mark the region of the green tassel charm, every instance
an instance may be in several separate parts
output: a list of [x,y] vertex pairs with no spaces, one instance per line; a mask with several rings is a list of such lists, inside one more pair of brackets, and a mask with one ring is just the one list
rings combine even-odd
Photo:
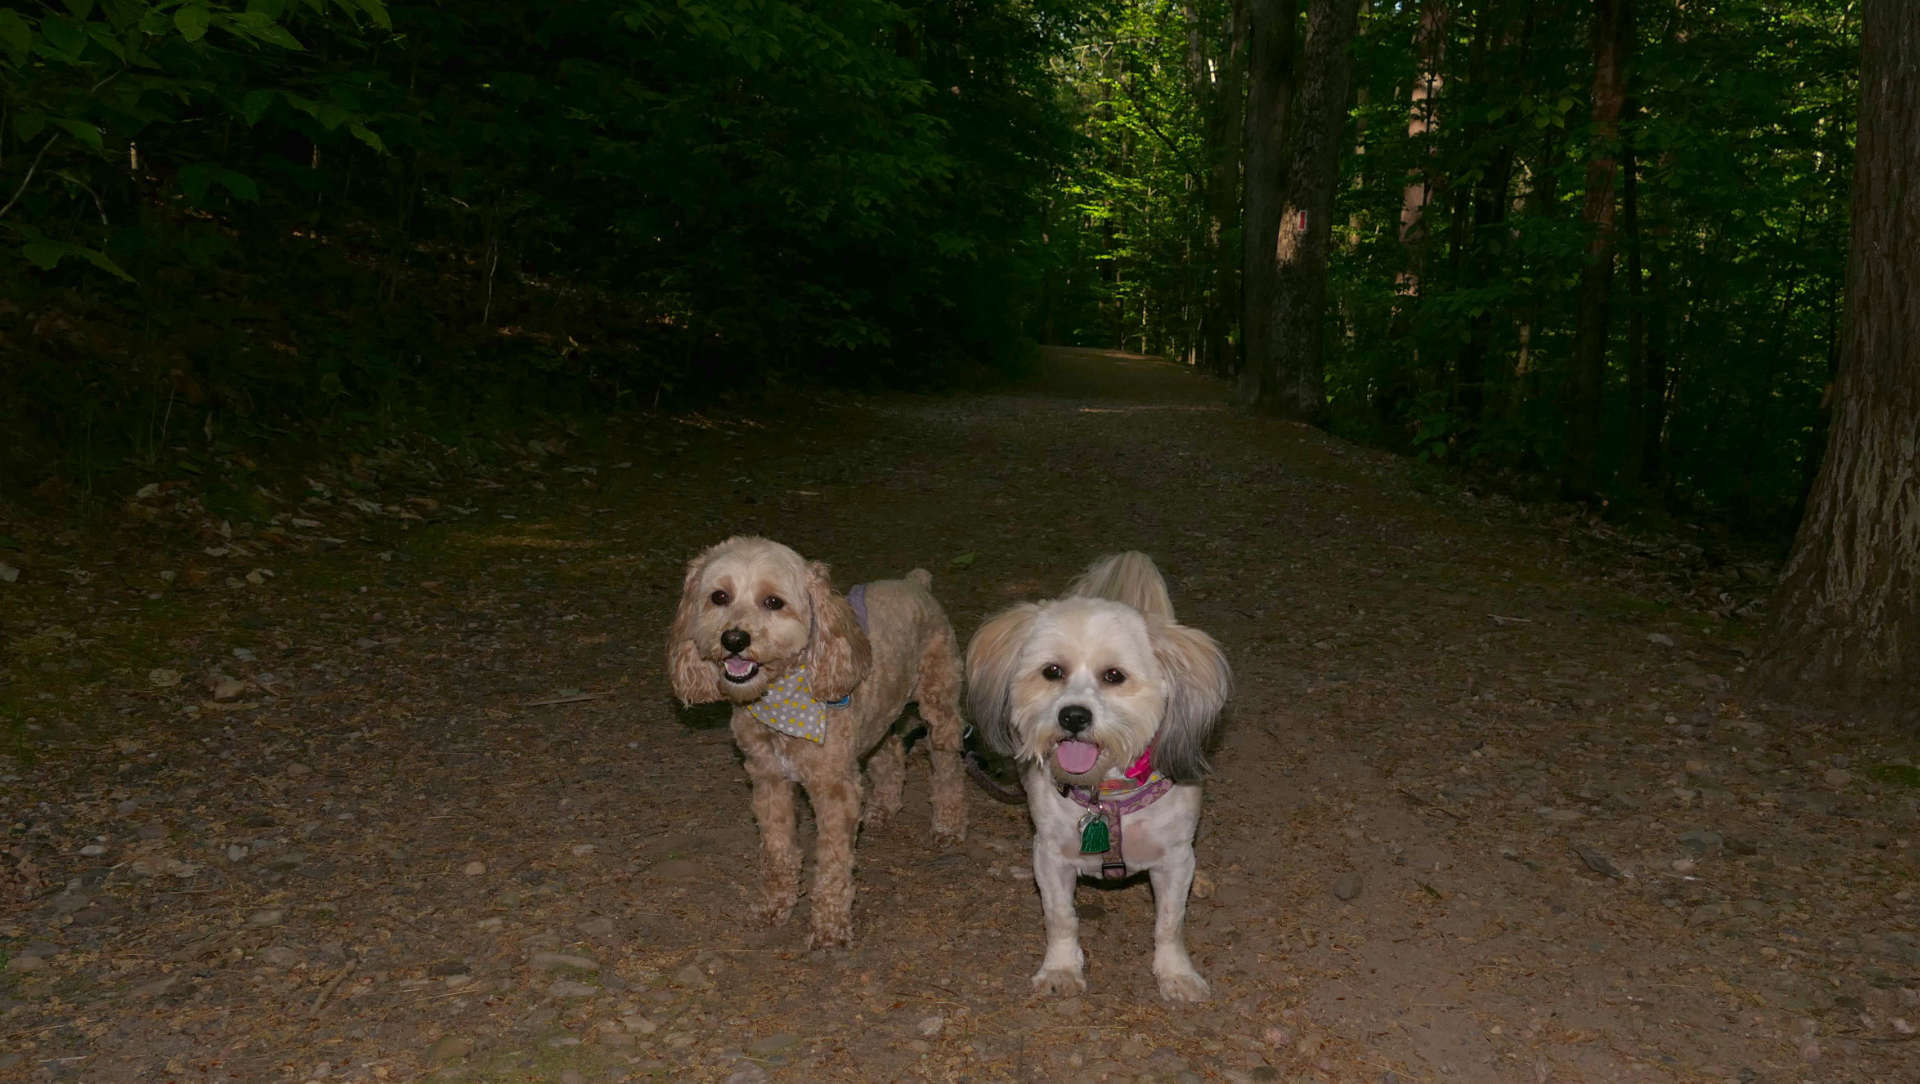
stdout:
[[1110,846],[1109,828],[1104,817],[1096,815],[1089,818],[1082,828],[1081,839],[1081,854],[1097,854],[1106,852]]

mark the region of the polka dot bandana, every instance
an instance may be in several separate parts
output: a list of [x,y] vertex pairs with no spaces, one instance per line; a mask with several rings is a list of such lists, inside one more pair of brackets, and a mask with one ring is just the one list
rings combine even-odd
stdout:
[[748,710],[764,725],[778,732],[817,743],[825,742],[828,709],[847,705],[848,699],[827,703],[812,698],[806,680],[806,667],[798,667],[771,683],[759,699],[748,705]]

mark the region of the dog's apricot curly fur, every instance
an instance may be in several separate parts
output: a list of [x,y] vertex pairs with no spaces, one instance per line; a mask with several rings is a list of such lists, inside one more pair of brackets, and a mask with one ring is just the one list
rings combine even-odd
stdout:
[[[745,758],[764,854],[763,891],[755,917],[772,925],[786,921],[800,894],[801,852],[797,841],[794,785],[805,787],[817,824],[810,944],[815,947],[843,946],[852,939],[853,849],[859,826],[876,827],[901,808],[905,749],[899,720],[910,701],[929,727],[935,839],[947,844],[965,837],[965,806],[961,758],[964,724],[960,711],[961,667],[955,637],[944,612],[929,592],[931,574],[917,568],[904,579],[871,582],[863,588],[868,627],[863,631],[847,598],[833,590],[827,565],[805,560],[791,548],[763,538],[738,536],[713,546],[688,563],[681,600],[668,638],[667,663],[673,690],[685,704],[726,700],[734,705],[730,729]],[[846,705],[827,707],[824,741],[818,742],[770,729],[749,708],[774,681],[803,666],[812,699],[830,704],[850,696]],[[871,785],[864,821],[861,770],[864,761]]]

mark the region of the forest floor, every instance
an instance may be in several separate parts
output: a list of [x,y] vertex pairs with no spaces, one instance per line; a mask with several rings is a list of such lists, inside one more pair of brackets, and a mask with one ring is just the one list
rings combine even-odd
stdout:
[[[185,487],[144,488],[105,531],[0,520],[0,1079],[64,1081],[715,1080],[1909,1081],[1920,1078],[1920,770],[1914,734],[1760,703],[1739,693],[1768,574],[1686,538],[1635,538],[1572,513],[1471,494],[1414,464],[1222,407],[1223,387],[1146,358],[1054,350],[1043,377],[1015,392],[961,397],[798,397],[743,415],[650,416],[604,448],[521,439],[517,464],[463,473],[405,454],[354,460],[253,527],[209,520]],[[854,947],[808,952],[805,900],[788,926],[752,927],[757,840],[723,708],[679,709],[662,676],[663,641],[688,557],[733,532],[766,533],[833,565],[840,585],[926,567],[962,638],[1001,605],[1052,594],[1098,553],[1139,547],[1162,563],[1182,618],[1224,643],[1239,680],[1207,790],[1189,938],[1212,1002],[1163,1005],[1149,969],[1152,891],[1143,883],[1078,891],[1091,991],[1067,1000],[1029,992],[1043,941],[1024,812],[970,787],[968,839],[947,852],[931,844],[924,758],[910,759],[907,811],[859,841]]]

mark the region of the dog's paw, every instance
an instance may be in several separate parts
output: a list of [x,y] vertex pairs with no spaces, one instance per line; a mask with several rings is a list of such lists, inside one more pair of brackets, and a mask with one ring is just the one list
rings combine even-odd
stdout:
[[752,907],[750,914],[751,921],[761,926],[772,927],[784,924],[790,917],[794,904],[793,900],[765,900]]
[[937,847],[946,848],[954,846],[965,841],[966,833],[965,824],[956,827],[936,824],[933,831],[934,842]]
[[816,922],[811,930],[808,941],[808,949],[813,950],[828,950],[845,948],[849,946],[852,940],[850,924]]
[[1189,969],[1184,971],[1171,971],[1157,976],[1158,986],[1162,998],[1170,1002],[1187,1003],[1201,1002],[1210,999],[1211,993],[1209,985],[1198,973]]
[[869,805],[862,815],[860,824],[863,831],[871,831],[880,829],[887,825],[890,815],[897,810],[890,810],[876,804]]
[[1048,996],[1073,996],[1086,992],[1087,985],[1083,975],[1080,971],[1061,968],[1039,970],[1032,978],[1032,986],[1036,993]]

